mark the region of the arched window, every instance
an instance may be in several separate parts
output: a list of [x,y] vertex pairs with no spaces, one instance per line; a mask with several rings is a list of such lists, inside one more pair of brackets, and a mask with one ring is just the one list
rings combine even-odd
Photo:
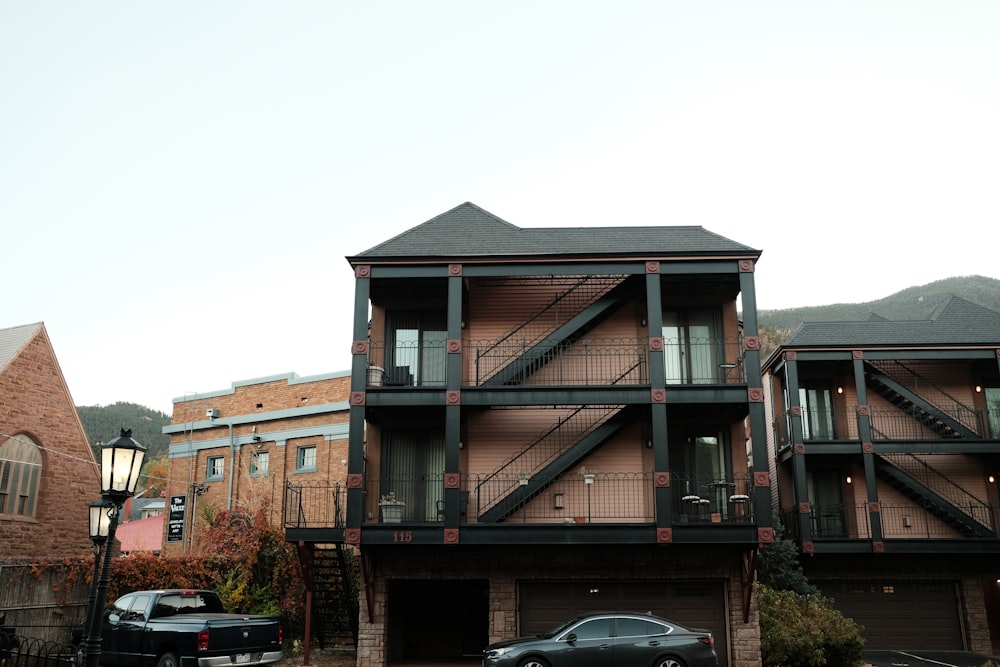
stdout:
[[40,449],[28,436],[22,434],[10,438],[0,445],[0,515],[13,515],[31,517],[35,515],[42,470],[42,459]]

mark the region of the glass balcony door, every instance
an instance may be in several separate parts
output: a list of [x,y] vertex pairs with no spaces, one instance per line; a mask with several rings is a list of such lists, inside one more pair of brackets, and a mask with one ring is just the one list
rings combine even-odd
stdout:
[[387,363],[385,384],[390,385],[417,386],[443,386],[445,382],[447,335],[445,312],[397,311],[390,314],[387,320]]
[[719,382],[720,344],[718,318],[714,310],[692,310],[664,311],[662,334],[664,341],[666,384],[707,384]]

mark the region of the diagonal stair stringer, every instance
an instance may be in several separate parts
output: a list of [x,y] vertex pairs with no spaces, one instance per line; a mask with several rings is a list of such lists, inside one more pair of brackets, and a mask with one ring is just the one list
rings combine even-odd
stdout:
[[628,425],[635,421],[641,406],[626,406],[618,411],[602,424],[589,432],[576,443],[537,471],[533,472],[526,485],[515,485],[511,492],[502,498],[478,517],[479,523],[498,523],[503,521],[525,505]]
[[957,507],[947,499],[934,491],[883,457],[875,456],[876,473],[887,481],[895,488],[929,512],[963,534],[970,537],[995,537],[994,531]]
[[625,281],[596,300],[556,329],[544,339],[538,342],[507,364],[493,375],[482,382],[480,386],[501,386],[521,383],[532,374],[544,366],[553,356],[553,352],[581,338],[601,322],[623,306],[631,299],[632,287],[629,281]]

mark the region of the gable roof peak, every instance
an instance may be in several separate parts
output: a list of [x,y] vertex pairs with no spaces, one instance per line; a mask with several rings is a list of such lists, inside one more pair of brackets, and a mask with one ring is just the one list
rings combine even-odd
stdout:
[[532,228],[520,228],[470,202],[465,202],[348,259],[352,263],[362,263],[373,259],[395,261],[414,258],[425,259],[505,257],[509,258],[540,257],[599,257],[611,254],[643,257],[651,255],[700,255],[759,256],[761,252],[696,226],[600,226],[590,227],[556,226]]
[[44,324],[40,322],[22,325],[0,329],[0,369],[2,369],[38,332],[44,328]]

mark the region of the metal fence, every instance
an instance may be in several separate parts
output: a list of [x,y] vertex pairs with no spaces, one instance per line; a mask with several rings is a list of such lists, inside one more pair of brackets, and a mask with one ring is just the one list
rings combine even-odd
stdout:
[[80,646],[49,641],[18,635],[14,635],[0,640],[0,664],[4,667],[58,667],[66,665],[82,665],[84,657]]

